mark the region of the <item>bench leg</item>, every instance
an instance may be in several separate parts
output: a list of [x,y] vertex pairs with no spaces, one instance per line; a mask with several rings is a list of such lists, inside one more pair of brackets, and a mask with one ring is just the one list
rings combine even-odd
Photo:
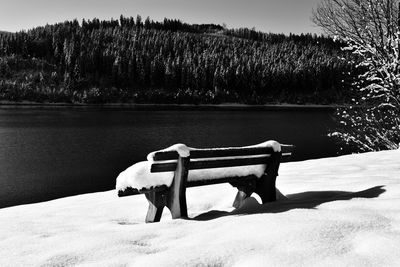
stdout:
[[281,157],[281,153],[273,153],[268,163],[266,168],[265,173],[260,179],[258,179],[255,191],[260,197],[262,200],[263,204],[269,202],[276,201],[276,179],[278,175],[278,171],[280,163]]
[[146,223],[159,222],[165,205],[166,205],[166,199],[165,192],[150,192],[145,194],[146,197],[149,203],[149,205],[147,215],[145,221]]
[[257,187],[255,191],[260,197],[262,201],[263,204],[269,202],[276,201],[276,189],[275,185],[276,181],[276,176],[270,175],[263,175],[258,181],[257,183]]
[[231,184],[236,187],[237,187],[238,191],[233,203],[232,206],[237,209],[241,207],[246,199],[251,196],[252,193],[254,192],[255,188],[256,181],[252,179],[252,180],[247,181],[246,183],[240,184]]
[[188,165],[190,160],[189,157],[179,157],[177,164],[177,168],[174,175],[174,178],[169,190],[167,202],[167,207],[170,209],[172,218],[174,219],[179,218],[185,218],[187,217],[186,190],[186,186],[188,174]]

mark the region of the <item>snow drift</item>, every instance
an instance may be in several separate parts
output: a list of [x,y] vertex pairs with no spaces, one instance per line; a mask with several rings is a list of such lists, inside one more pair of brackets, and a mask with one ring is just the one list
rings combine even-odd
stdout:
[[238,211],[230,207],[237,191],[227,184],[190,188],[186,191],[190,220],[171,220],[168,211],[164,211],[162,221],[154,224],[145,224],[144,219],[147,209],[147,202],[143,195],[118,198],[115,190],[60,199],[42,203],[0,209],[0,266],[215,266],[400,266],[400,150],[395,150],[297,162],[283,163],[280,168],[280,175],[277,180],[277,187],[287,197],[273,203],[261,205],[256,198],[249,198]]

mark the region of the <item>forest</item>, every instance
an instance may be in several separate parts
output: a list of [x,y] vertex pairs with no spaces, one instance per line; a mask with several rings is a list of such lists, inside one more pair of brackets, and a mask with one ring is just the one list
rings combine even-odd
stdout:
[[357,70],[354,56],[340,48],[343,44],[326,36],[265,33],[246,28],[228,29],[224,26],[213,24],[188,24],[176,19],[166,19],[160,22],[139,16],[135,18],[122,16],[117,20],[74,20],[35,28],[14,33],[0,32],[0,101],[28,101],[54,103],[142,103],[207,104],[230,103],[261,104],[271,103],[316,104],[338,104],[348,102],[350,97],[349,88]]

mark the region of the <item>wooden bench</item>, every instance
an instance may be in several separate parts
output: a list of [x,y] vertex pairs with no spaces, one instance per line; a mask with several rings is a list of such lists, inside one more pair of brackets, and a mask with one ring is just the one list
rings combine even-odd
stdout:
[[[117,192],[120,197],[139,194],[144,194],[149,202],[149,206],[145,222],[156,222],[160,221],[164,207],[168,207],[171,212],[172,218],[187,218],[186,188],[191,187],[223,183],[229,183],[239,190],[232,205],[236,208],[240,207],[245,199],[253,193],[257,193],[260,197],[263,203],[274,201],[276,200],[276,191],[275,184],[280,163],[289,161],[294,149],[294,145],[281,145],[281,152],[274,152],[272,147],[225,148],[213,149],[198,149],[190,151],[190,156],[186,157],[182,157],[175,151],[154,152],[154,161],[151,166],[151,173],[162,172],[174,172],[174,177],[170,187],[164,186],[160,186],[141,190],[130,188]],[[190,170],[236,167],[241,166],[259,165],[264,163],[266,166],[264,174],[259,178],[254,175],[250,175],[242,177],[227,177],[215,179],[188,181],[188,174]]]

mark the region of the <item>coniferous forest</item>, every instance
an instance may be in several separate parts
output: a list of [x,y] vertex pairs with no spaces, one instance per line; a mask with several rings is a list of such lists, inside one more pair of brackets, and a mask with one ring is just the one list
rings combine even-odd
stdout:
[[19,101],[83,103],[189,103],[193,104],[206,103],[236,103],[259,104],[272,103],[321,104],[344,103],[349,97],[348,89],[355,69],[354,57],[340,48],[342,44],[327,37],[308,34],[296,35],[264,33],[245,28],[231,29],[215,24],[189,24],[173,19],[165,19],[161,22],[146,19],[121,16],[119,20],[84,20],[80,23],[76,20],[39,27],[15,33],[0,33],[0,100]]

